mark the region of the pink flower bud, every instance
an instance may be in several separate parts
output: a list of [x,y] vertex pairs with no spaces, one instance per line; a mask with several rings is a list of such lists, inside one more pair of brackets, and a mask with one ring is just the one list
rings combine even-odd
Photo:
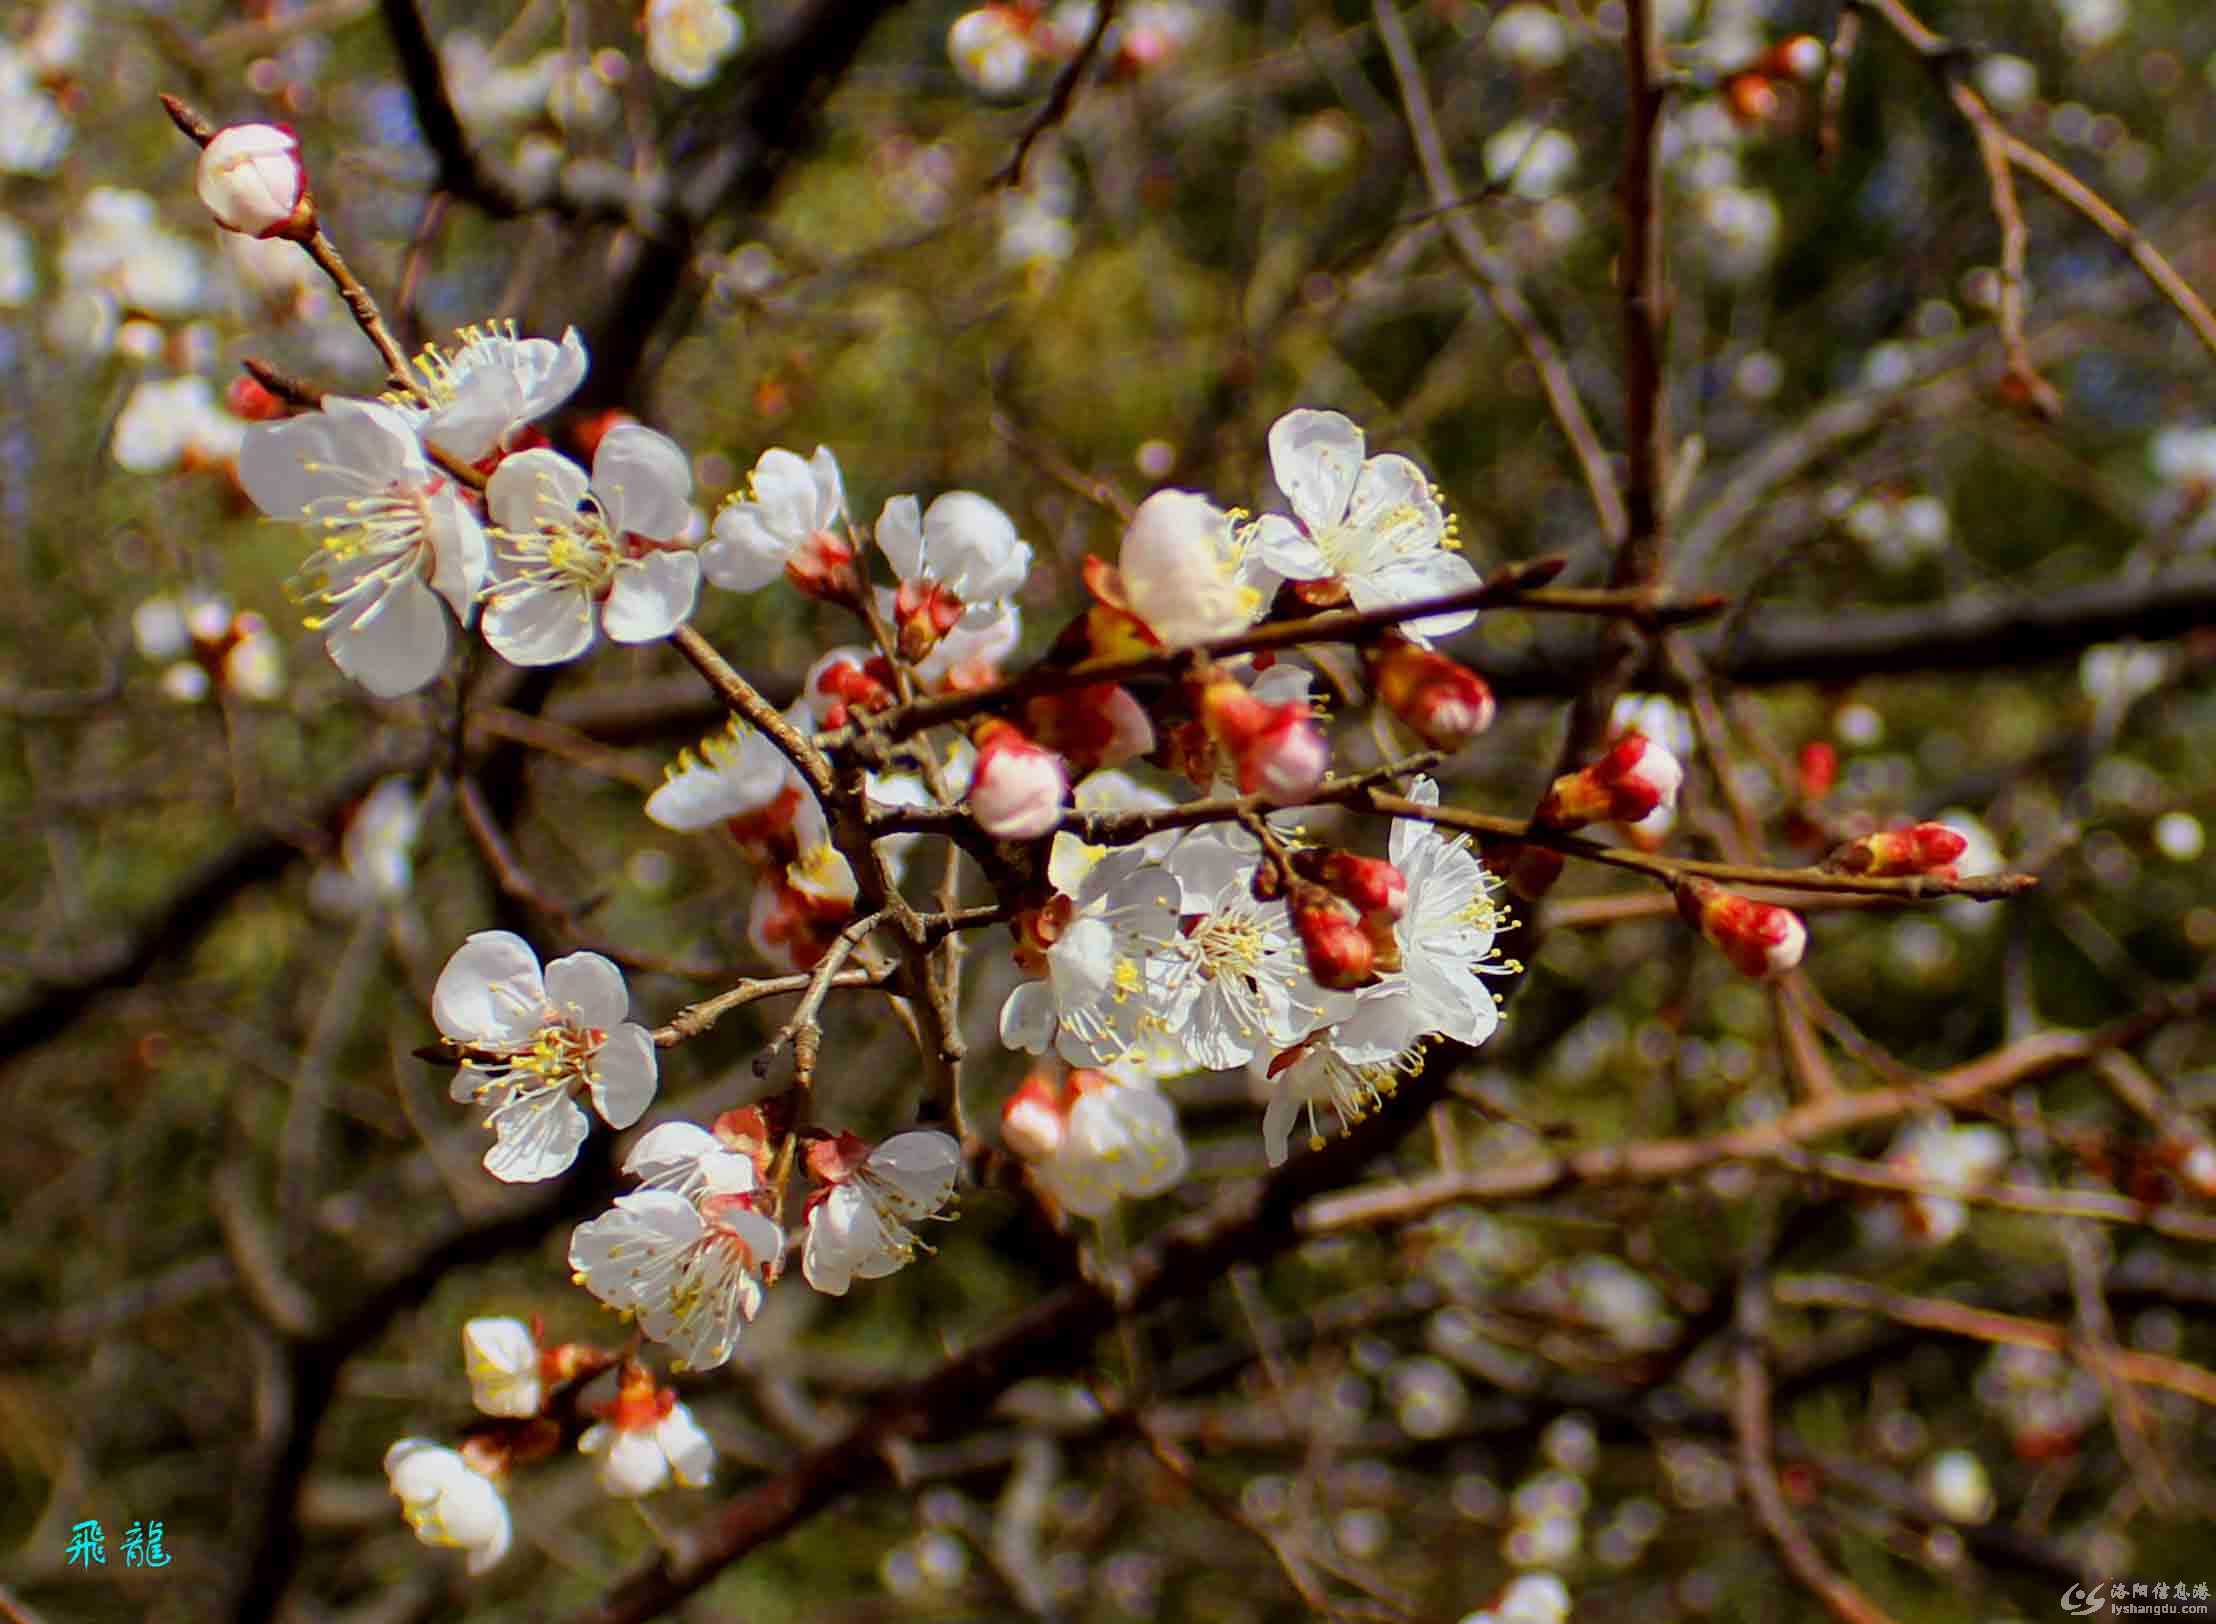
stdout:
[[1790,36],[1771,47],[1757,63],[1757,70],[1803,82],[1811,82],[1819,76],[1825,65],[1827,53],[1823,43],[1811,35],[1802,33]]
[[283,126],[258,123],[231,126],[218,131],[203,149],[196,174],[196,190],[201,201],[224,229],[259,238],[285,237],[305,241],[315,232],[315,215],[295,134]]
[[1677,893],[1679,911],[1742,973],[1759,980],[1774,979],[1799,965],[1806,946],[1806,928],[1797,915],[1784,907],[1752,901],[1704,880],[1689,879],[1681,883]]
[[1050,1157],[1060,1148],[1066,1131],[1066,1115],[1053,1079],[1044,1073],[1033,1073],[1013,1093],[1002,1109],[1002,1140],[1011,1151],[1028,1161]]
[[1011,723],[991,718],[977,731],[978,754],[969,792],[970,808],[987,833],[1002,839],[1029,839],[1044,835],[1056,826],[1069,795],[1069,780],[1061,758],[1031,741]]
[[1636,732],[1625,735],[1599,761],[1556,780],[1535,815],[1535,821],[1552,828],[1569,829],[1605,819],[1634,823],[1663,806],[1672,806],[1683,775],[1680,763],[1664,746]]
[[1301,941],[1311,976],[1319,986],[1334,990],[1351,990],[1372,984],[1378,979],[1375,943],[1344,905],[1319,887],[1310,887],[1305,894],[1297,894],[1290,907],[1291,922]]
[[1034,697],[1025,705],[1024,720],[1032,737],[1064,758],[1074,777],[1081,778],[1098,769],[1115,767],[1155,749],[1155,733],[1147,714],[1128,690],[1119,684],[1101,683]]
[[1954,876],[1954,864],[1967,848],[1967,838],[1939,823],[1925,822],[1865,836],[1840,847],[1825,860],[1824,867],[1841,873],[1879,877],[1928,875],[1951,880]]
[[1210,737],[1231,760],[1238,785],[1243,794],[1260,794],[1276,804],[1294,804],[1308,799],[1320,785],[1329,767],[1330,745],[1302,700],[1273,704],[1258,699],[1234,679],[1219,677],[1208,680],[1198,696],[1198,709]]
[[1379,700],[1424,743],[1436,749],[1455,750],[1491,724],[1496,708],[1490,688],[1477,673],[1444,655],[1395,635],[1387,639],[1370,661],[1369,679]]

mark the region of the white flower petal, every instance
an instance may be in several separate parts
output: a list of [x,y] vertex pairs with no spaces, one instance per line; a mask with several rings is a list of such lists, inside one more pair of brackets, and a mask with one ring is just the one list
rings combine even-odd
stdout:
[[664,541],[680,536],[690,519],[692,479],[690,463],[681,448],[667,436],[636,424],[620,424],[606,431],[595,454],[591,483],[612,531]]
[[1297,517],[1313,532],[1336,524],[1345,516],[1363,463],[1365,447],[1363,432],[1341,413],[1303,409],[1284,414],[1271,428],[1268,439],[1273,475]]
[[914,495],[900,495],[888,499],[882,508],[873,532],[876,543],[903,581],[925,575],[926,556],[920,504]]
[[497,1138],[482,1164],[495,1178],[512,1183],[538,1182],[558,1176],[568,1169],[589,1134],[589,1118],[562,1088],[540,1088],[514,1092],[488,1116]]
[[793,546],[772,530],[752,504],[735,504],[720,511],[713,522],[711,538],[700,546],[698,554],[706,578],[720,589],[755,592],[780,577]]
[[555,960],[546,966],[544,977],[548,999],[577,1025],[592,1028],[611,1028],[627,1019],[630,1005],[629,994],[622,972],[613,962],[597,952],[577,952]]
[[657,1441],[681,1486],[695,1488],[708,1486],[713,1480],[716,1451],[713,1441],[684,1404],[679,1402],[662,1420],[656,1430]]
[[546,994],[537,956],[523,939],[511,932],[495,930],[471,934],[444,967],[433,991],[434,1022],[442,1034],[457,1042],[501,1050],[528,1045],[541,1026]]
[[561,663],[582,654],[592,643],[595,629],[591,602],[581,591],[528,587],[502,592],[487,605],[482,628],[488,644],[508,662],[521,666],[541,666]]
[[485,502],[495,524],[506,531],[528,532],[550,526],[572,525],[591,484],[585,469],[559,453],[542,448],[523,451],[502,459],[491,475],[485,489]]
[[655,1096],[658,1078],[657,1053],[650,1032],[633,1022],[613,1027],[595,1060],[595,1076],[590,1088],[595,1107],[610,1126],[619,1129],[631,1127],[647,1109]]
[[381,699],[413,693],[439,677],[449,646],[449,615],[437,596],[417,578],[409,578],[374,600],[364,600],[362,610],[350,618],[335,619],[326,632],[326,650],[340,671]]
[[659,550],[647,553],[635,566],[621,569],[602,608],[602,625],[610,639],[624,643],[642,643],[668,636],[693,613],[702,569],[700,558],[692,552]]

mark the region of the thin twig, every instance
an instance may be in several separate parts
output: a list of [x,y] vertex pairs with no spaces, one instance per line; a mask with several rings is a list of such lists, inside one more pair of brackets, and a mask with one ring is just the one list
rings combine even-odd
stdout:
[[[1775,1285],[1776,1301],[1794,1306],[1831,1308],[1883,1316],[1902,1324],[1996,1344],[2039,1348],[2058,1353],[2083,1350],[2066,1326],[1972,1307],[1951,1300],[1910,1295],[1859,1280],[1835,1276],[1782,1276]],[[2125,1381],[2181,1394],[2203,1405],[2216,1406],[2216,1373],[2178,1359],[2137,1350],[2117,1349],[2106,1354],[2112,1370]]]
[[1767,1350],[1769,1301],[1764,1274],[1756,1270],[1741,1284],[1736,1313],[1738,1338],[1733,1364],[1732,1416],[1740,1480],[1763,1531],[1774,1544],[1785,1567],[1843,1624],[1891,1624],[1890,1617],[1830,1567],[1794,1516],[1779,1485],[1771,1438],[1771,1382]]
[[[1440,613],[1512,602],[1552,580],[1566,562],[1557,557],[1506,567],[1488,581],[1459,592],[1373,610],[1344,610],[1267,624],[1249,631],[1147,655],[1088,660],[1068,667],[1039,666],[987,688],[925,698],[879,713],[871,727],[888,738],[903,738],[921,730],[1003,708],[1025,698],[1103,683],[1174,674],[1207,660],[1315,643],[1364,641],[1404,623]],[[818,742],[826,750],[851,742],[861,730],[851,727],[819,735]],[[1628,601],[1614,612],[1634,612]]]
[[730,710],[766,734],[819,795],[828,795],[834,787],[831,765],[813,743],[796,729],[689,624],[678,626],[668,641],[696,668]]
[[1411,1221],[1458,1202],[1485,1205],[1533,1198],[1586,1185],[1675,1181],[1724,1162],[1773,1158],[1783,1150],[1861,1127],[1892,1122],[1914,1111],[1967,1106],[2001,1089],[2034,1082],[2086,1063],[2103,1052],[2135,1044],[2170,1021],[2196,1016],[2216,1001],[2214,983],[2092,1032],[2041,1032],[1932,1076],[1927,1085],[1869,1089],[1812,1100],[1760,1123],[1701,1138],[1657,1139],[1550,1154],[1332,1195],[1309,1206],[1298,1220],[1306,1233]]
[[1094,60],[1115,17],[1119,0],[1098,0],[1091,28],[1077,51],[1057,77],[1043,106],[1023,130],[1009,159],[988,179],[988,187],[996,188],[1020,183],[1027,156],[1038,139],[1065,119],[1073,106],[1078,84]]
[[1499,257],[1463,209],[1464,193],[1447,157],[1413,45],[1392,0],[1374,0],[1375,15],[1433,207],[1440,212],[1448,240],[1465,269],[1522,348],[1537,375],[1552,414],[1577,463],[1602,531],[1613,540],[1627,534],[1626,506],[1607,453],[1593,427],[1566,362],[1517,286],[1514,269]]

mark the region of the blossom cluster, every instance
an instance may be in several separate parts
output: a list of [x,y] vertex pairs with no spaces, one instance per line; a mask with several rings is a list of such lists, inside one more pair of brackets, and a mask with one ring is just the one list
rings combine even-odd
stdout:
[[[1176,1190],[1192,1164],[1168,1083],[1197,1072],[1245,1072],[1267,1095],[1261,1149],[1272,1165],[1375,1111],[1434,1044],[1481,1045],[1497,1027],[1503,885],[1537,898],[1593,824],[1657,841],[1680,787],[1683,722],[1666,701],[1637,701],[1598,758],[1555,779],[1521,839],[1481,856],[1424,769],[1485,731],[1496,708],[1484,678],[1437,644],[1471,625],[1487,592],[1424,472],[1335,411],[1288,411],[1266,438],[1274,493],[1257,514],[1188,490],[1158,490],[1130,513],[1114,555],[1083,560],[1084,605],[1035,667],[1010,673],[1035,553],[1007,512],[977,491],[890,495],[860,524],[836,452],[770,448],[712,514],[694,504],[693,461],[673,439],[619,414],[563,417],[589,363],[575,331],[549,341],[494,323],[424,352],[380,399],[241,394],[229,455],[247,497],[316,537],[293,587],[340,672],[387,699],[437,682],[462,638],[526,668],[667,639],[726,690],[747,687],[690,626],[703,592],[791,591],[852,617],[859,640],[824,652],[781,713],[753,694],[726,727],[679,756],[639,810],[653,824],[727,846],[753,869],[748,941],[817,1008],[842,962],[886,974],[869,934],[897,908],[907,852],[929,832],[944,833],[993,880],[1016,974],[997,1031],[1025,1071],[998,1111],[998,1140],[1051,1220],[1090,1219]],[[464,1334],[481,1421],[454,1448],[414,1437],[393,1446],[387,1471],[417,1533],[488,1566],[507,1548],[506,1476],[574,1441],[617,1496],[709,1481],[715,1446],[642,1360],[642,1340],[685,1370],[725,1365],[796,1254],[806,1283],[832,1297],[912,1263],[990,1140],[951,1106],[961,1137],[922,1125],[874,1139],[802,1114],[821,1031],[796,1015],[794,1085],[701,1124],[658,1121],[621,1154],[632,1187],[569,1237],[573,1280],[637,1330],[629,1352],[560,1344],[515,1320],[475,1319]],[[431,1007],[461,1102],[493,1133],[484,1168],[509,1183],[564,1175],[600,1120],[622,1133],[654,1107],[662,1053],[688,1031],[639,1023],[622,968],[598,951],[542,960],[520,935],[491,929],[464,940],[437,979]],[[276,129],[216,134],[203,150],[203,200],[233,234],[321,241],[296,143]],[[317,893],[334,910],[378,909],[405,889],[421,804],[404,784],[384,784],[349,817]],[[1401,783],[1381,855],[1307,821],[1318,802],[1360,802],[1337,780],[1317,668],[1343,697],[1365,688],[1387,780]],[[1793,968],[1806,937],[1795,915],[1680,874],[1679,910],[1739,971],[1763,979]],[[1940,874],[1962,843],[1937,825],[1853,834],[1829,861],[1842,874]],[[236,690],[237,623],[147,606],[139,636],[151,658],[192,648],[203,678]],[[1353,644],[1352,672],[1285,656],[1313,621],[1312,647]]]

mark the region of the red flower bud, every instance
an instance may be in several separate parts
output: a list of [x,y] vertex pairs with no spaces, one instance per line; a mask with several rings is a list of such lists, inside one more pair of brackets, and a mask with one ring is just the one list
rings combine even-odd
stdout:
[[1806,928],[1796,914],[1780,906],[1756,902],[1701,879],[1687,879],[1679,884],[1677,900],[1680,913],[1742,973],[1759,980],[1773,979],[1798,965],[1806,948]]
[[1330,745],[1302,700],[1275,704],[1260,700],[1234,679],[1214,676],[1201,689],[1195,704],[1211,738],[1230,758],[1242,794],[1260,794],[1276,804],[1293,804],[1306,800],[1320,785],[1329,767]]
[[1836,872],[1877,877],[1928,875],[1949,880],[1955,878],[1953,865],[1968,847],[1965,837],[1940,823],[1924,822],[1868,835],[1837,848],[1822,865]]
[[1540,805],[1533,821],[1552,828],[1568,829],[1603,820],[1636,822],[1663,806],[1674,805],[1683,770],[1671,751],[1636,731],[1623,736],[1599,761],[1556,780]]
[[231,381],[226,390],[225,403],[232,415],[247,421],[270,421],[284,418],[288,413],[288,407],[258,380],[248,374],[242,373]]
[[1128,690],[1119,684],[1103,683],[1037,696],[1025,703],[1024,720],[1034,740],[1065,758],[1075,779],[1150,753],[1155,748],[1155,734],[1147,714]]
[[1773,45],[1755,64],[1757,70],[1776,77],[1787,78],[1806,83],[1817,79],[1825,66],[1827,51],[1822,42],[1810,34],[1801,33],[1789,36]]
[[1361,856],[1338,849],[1304,849],[1294,855],[1294,868],[1305,877],[1318,882],[1351,905],[1359,915],[1382,913],[1389,920],[1398,920],[1405,911],[1408,885],[1402,871],[1386,860]]
[[1424,743],[1436,749],[1455,750],[1491,724],[1496,708],[1490,688],[1477,673],[1444,655],[1396,635],[1386,638],[1369,657],[1369,680],[1379,700]]
[[1379,977],[1375,944],[1346,906],[1320,887],[1309,886],[1298,892],[1290,905],[1291,921],[1303,947],[1311,976],[1322,987],[1335,990],[1352,990],[1374,983]]

